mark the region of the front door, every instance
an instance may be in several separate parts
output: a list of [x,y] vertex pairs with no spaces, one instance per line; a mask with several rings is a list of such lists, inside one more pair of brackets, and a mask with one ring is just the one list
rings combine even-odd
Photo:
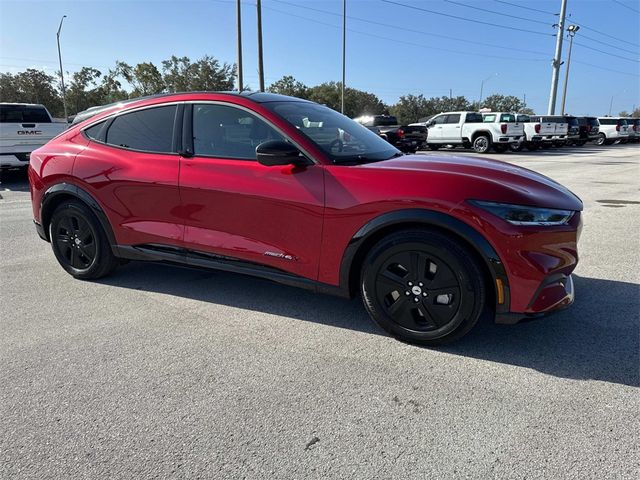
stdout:
[[324,168],[319,165],[300,167],[264,166],[256,161],[256,148],[261,142],[285,138],[275,128],[245,108],[219,102],[191,104],[185,108],[186,121],[192,120],[193,157],[181,159],[180,178],[181,207],[185,225],[184,241],[187,248],[231,257],[278,268],[307,278],[316,279],[324,211]]

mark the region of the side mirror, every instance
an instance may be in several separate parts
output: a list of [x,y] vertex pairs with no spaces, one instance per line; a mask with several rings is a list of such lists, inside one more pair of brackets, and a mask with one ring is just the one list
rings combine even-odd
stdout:
[[298,165],[307,163],[306,158],[302,156],[300,150],[289,142],[279,140],[265,141],[256,147],[256,154],[258,162],[263,165],[268,166]]

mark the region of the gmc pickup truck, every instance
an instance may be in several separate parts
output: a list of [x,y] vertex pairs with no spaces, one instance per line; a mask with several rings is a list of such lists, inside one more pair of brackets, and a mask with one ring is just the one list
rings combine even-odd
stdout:
[[414,153],[425,146],[427,138],[427,127],[420,125],[412,125],[400,126],[395,116],[387,115],[371,115],[354,118],[354,120],[376,133],[400,150],[406,153]]
[[0,103],[0,169],[19,168],[24,168],[28,167],[30,152],[42,146],[67,128],[67,123],[54,122],[48,111],[43,105],[37,104],[11,103]]
[[478,153],[487,153],[492,147],[501,153],[512,143],[517,143],[523,135],[522,126],[516,122],[515,115],[502,113],[489,113],[486,122],[482,113],[461,111],[459,112],[446,112],[435,116],[427,123],[428,129],[427,145],[432,150],[436,150],[445,145],[461,146],[465,148],[471,148]]

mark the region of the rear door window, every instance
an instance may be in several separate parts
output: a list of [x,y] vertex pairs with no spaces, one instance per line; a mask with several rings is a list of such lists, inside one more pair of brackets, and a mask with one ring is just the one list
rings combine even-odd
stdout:
[[108,129],[105,140],[107,144],[123,148],[147,152],[166,153],[172,153],[174,123],[177,109],[176,105],[159,106],[117,116]]
[[460,121],[461,114],[450,114],[446,116],[446,121],[443,123],[452,124],[458,124]]
[[468,113],[467,115],[466,113],[465,123],[483,123],[483,118],[482,114],[478,113]]

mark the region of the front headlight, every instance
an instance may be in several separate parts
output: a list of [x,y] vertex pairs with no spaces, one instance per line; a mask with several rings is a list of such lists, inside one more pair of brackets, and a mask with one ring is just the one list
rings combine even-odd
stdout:
[[567,224],[574,214],[573,210],[563,210],[529,206],[508,204],[475,200],[469,202],[497,216],[514,225],[527,226],[545,226],[562,225]]

